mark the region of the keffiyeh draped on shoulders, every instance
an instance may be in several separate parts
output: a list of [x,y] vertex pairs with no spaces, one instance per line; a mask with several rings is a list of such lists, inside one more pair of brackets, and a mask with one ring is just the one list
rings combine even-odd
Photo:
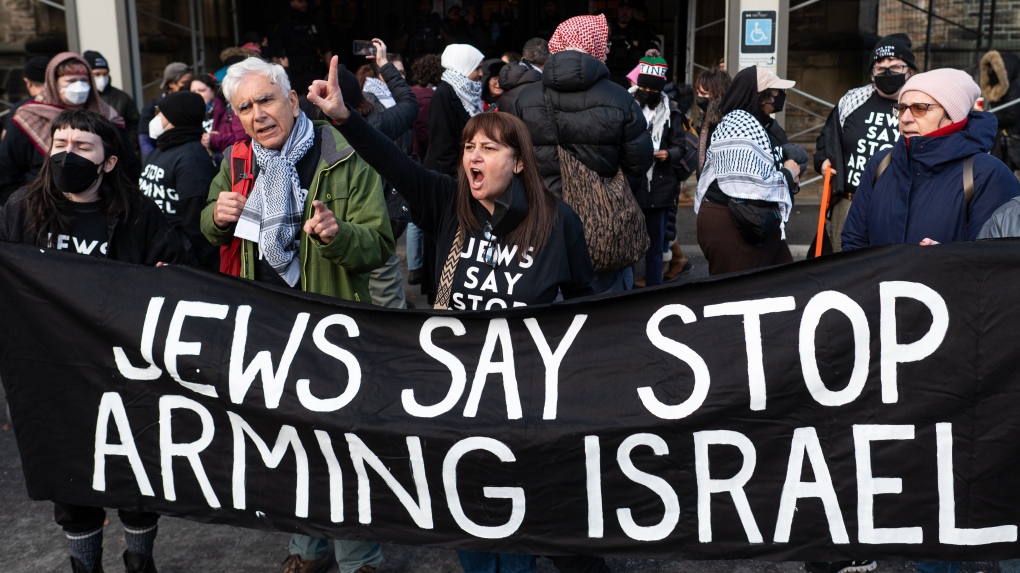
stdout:
[[771,153],[769,138],[760,122],[748,112],[741,110],[733,110],[725,116],[712,135],[710,145],[707,151],[704,170],[698,184],[695,200],[695,213],[699,208],[711,183],[716,182],[724,193],[731,198],[767,201],[779,204],[783,221],[787,221],[792,205],[786,178]]

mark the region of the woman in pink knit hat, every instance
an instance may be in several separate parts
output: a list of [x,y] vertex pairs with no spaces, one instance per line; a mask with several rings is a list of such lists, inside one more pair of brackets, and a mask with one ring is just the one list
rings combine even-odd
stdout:
[[953,69],[939,69],[912,76],[905,84],[893,109],[899,118],[899,137],[892,149],[877,153],[868,163],[859,185],[842,234],[843,250],[898,243],[932,244],[941,242],[974,240],[987,220],[998,207],[1020,193],[1020,183],[1006,165],[988,154],[996,136],[997,122],[991,113],[971,110],[981,90],[968,73]]

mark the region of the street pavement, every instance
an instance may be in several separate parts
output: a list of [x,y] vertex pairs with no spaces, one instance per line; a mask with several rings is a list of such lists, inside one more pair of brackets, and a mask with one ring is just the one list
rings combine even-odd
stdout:
[[[5,392],[0,388],[0,542],[0,573],[38,572],[42,573],[70,571],[65,538],[52,518],[52,503],[28,500],[14,433],[7,418]],[[286,557],[289,535],[198,523],[176,518],[162,518],[156,543],[155,560],[160,573],[182,573],[195,571],[233,573],[280,573],[284,569],[278,563]],[[682,561],[623,559],[608,559],[609,565],[615,573],[803,573],[803,564],[799,562],[731,561]],[[457,573],[461,571],[454,552],[447,549],[393,545],[386,545],[385,560],[377,573]],[[795,258],[802,258],[817,223],[818,205],[796,206],[786,231]],[[686,282],[707,276],[707,265],[697,246],[692,207],[681,207],[678,217],[678,231],[681,244],[695,263],[695,270],[678,281]],[[125,548],[122,529],[113,510],[105,532],[104,568],[108,572],[123,571],[121,555]],[[909,562],[881,562],[876,573],[913,573],[916,564]],[[998,572],[998,565],[993,563],[967,563],[961,573]],[[404,284],[409,299],[418,309],[425,306],[424,297],[418,293],[418,287]],[[551,573],[556,570],[547,559],[539,559],[540,573]],[[403,256],[402,239],[397,251]]]

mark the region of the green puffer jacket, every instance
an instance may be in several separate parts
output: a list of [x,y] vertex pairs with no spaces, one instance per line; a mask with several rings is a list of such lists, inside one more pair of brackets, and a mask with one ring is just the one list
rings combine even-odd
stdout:
[[[321,138],[321,157],[305,203],[303,221],[313,217],[313,200],[319,199],[335,214],[340,229],[329,245],[325,245],[300,232],[301,290],[343,299],[370,303],[369,273],[383,264],[394,253],[395,245],[385,203],[381,177],[353,151],[347,142],[328,122],[314,121]],[[217,175],[211,185],[207,202],[201,218],[201,232],[215,245],[226,245],[233,237],[234,225],[224,229],[217,228],[213,220],[216,200],[221,192],[231,192],[231,149],[227,149]],[[255,244],[243,239],[241,274],[243,278],[254,279]]]

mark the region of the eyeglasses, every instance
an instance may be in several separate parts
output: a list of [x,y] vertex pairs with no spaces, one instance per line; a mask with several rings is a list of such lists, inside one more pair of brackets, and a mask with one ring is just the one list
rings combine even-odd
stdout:
[[910,105],[904,104],[896,104],[892,106],[892,108],[898,117],[901,117],[905,111],[909,108],[913,117],[917,118],[925,116],[931,107],[943,107],[936,103],[915,103]]
[[775,99],[779,95],[780,91],[779,89],[767,89],[759,93],[759,97],[767,101]]
[[901,65],[894,65],[885,67],[881,66],[875,66],[873,69],[873,74],[877,76],[879,75],[883,75],[888,73],[897,74],[897,75],[906,73],[908,69],[907,65],[899,64]]
[[498,251],[498,239],[493,233],[491,223],[487,223],[483,231],[483,235],[488,244],[483,254],[483,262],[493,268],[497,267],[499,262]]

